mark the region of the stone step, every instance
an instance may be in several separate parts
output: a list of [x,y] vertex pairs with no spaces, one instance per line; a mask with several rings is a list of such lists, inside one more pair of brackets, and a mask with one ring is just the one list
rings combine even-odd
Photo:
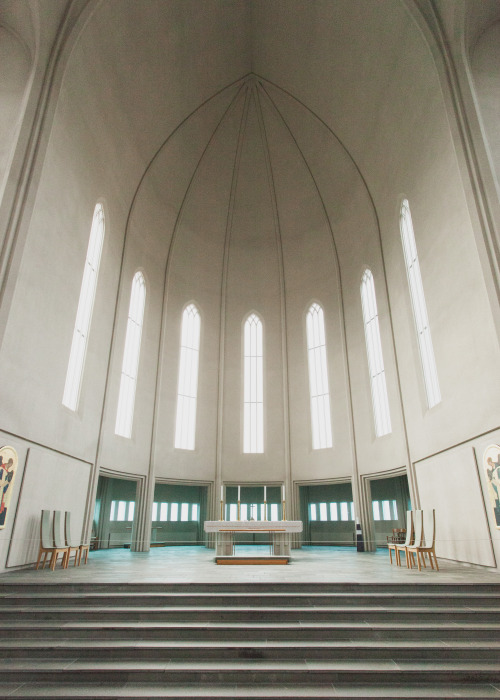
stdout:
[[447,642],[426,640],[410,642],[393,642],[377,640],[362,643],[345,641],[259,641],[182,641],[178,640],[150,642],[133,640],[127,641],[97,641],[91,638],[86,640],[62,640],[58,643],[48,642],[42,646],[36,639],[10,641],[2,651],[2,661],[28,658],[32,662],[49,658],[53,661],[86,661],[92,659],[99,661],[151,661],[190,660],[188,661],[220,660],[224,662],[232,660],[330,660],[374,660],[391,659],[397,662],[404,660],[465,661],[496,662],[500,657],[500,641],[482,642]]
[[[440,593],[418,594],[408,592],[392,593],[378,593],[371,595],[367,593],[321,593],[317,594],[305,593],[248,593],[244,595],[239,593],[175,593],[117,592],[112,595],[113,604],[131,607],[186,607],[190,606],[217,607],[233,607],[242,606],[255,608],[272,606],[285,607],[341,607],[378,606],[389,607],[402,606],[416,608],[440,606],[445,598],[447,607],[483,607],[489,610],[500,611],[500,594],[489,594],[468,595],[453,592],[447,593],[445,597]],[[28,606],[34,603],[39,607],[73,606],[80,607],[98,607],[109,604],[111,595],[107,592],[49,592],[42,590],[37,593],[19,593],[13,592],[0,594],[0,612],[11,606],[14,599],[17,606]]]
[[278,622],[272,623],[212,622],[208,624],[193,622],[171,622],[91,621],[83,620],[79,622],[39,621],[14,622],[9,625],[9,639],[24,639],[41,640],[45,643],[56,640],[82,639],[91,638],[96,641],[103,640],[191,640],[298,640],[386,640],[391,639],[418,640],[500,640],[500,624],[490,623],[464,622],[459,625],[454,622],[439,622],[395,623],[381,622],[370,624],[363,621],[346,623],[317,622],[309,623]]
[[157,620],[210,622],[221,621],[249,622],[300,621],[362,621],[369,623],[380,621],[430,622],[440,620],[444,621],[463,622],[467,621],[500,623],[500,610],[489,610],[472,606],[451,607],[429,607],[417,610],[412,607],[387,607],[379,606],[345,607],[323,607],[315,608],[311,606],[267,607],[250,608],[246,606],[200,607],[184,607],[178,606],[133,608],[116,605],[110,600],[109,605],[91,609],[85,606],[66,607],[62,606],[19,606],[15,604],[2,610],[1,615],[4,622],[17,621],[27,616],[30,620],[68,620],[83,619],[87,621],[106,620],[153,621]]
[[24,683],[53,683],[55,675],[60,683],[118,683],[122,682],[179,684],[190,683],[217,683],[232,684],[265,683],[294,684],[301,683],[318,684],[323,683],[386,684],[443,683],[447,684],[472,683],[500,683],[500,662],[428,661],[363,660],[313,661],[306,660],[280,661],[254,660],[189,662],[185,661],[129,661],[123,662],[107,661],[72,661],[37,660],[33,667],[24,661],[10,660],[0,662],[1,684]]
[[29,683],[22,686],[14,685],[6,689],[18,700],[28,700],[35,697],[66,698],[81,700],[91,698],[95,700],[141,700],[156,698],[167,698],[171,700],[185,700],[191,698],[198,700],[214,700],[214,698],[235,698],[239,700],[274,700],[278,697],[283,700],[326,698],[338,700],[360,700],[364,698],[409,698],[447,700],[462,698],[489,700],[500,697],[500,690],[489,684],[472,685],[467,683],[442,685],[429,683],[397,685],[370,685],[350,684],[346,687],[339,683],[315,685],[305,684],[281,685],[278,692],[276,685],[256,684],[207,684],[171,685],[149,683],[87,684],[83,687],[79,684],[46,684]]
[[52,593],[56,595],[60,593],[107,593],[113,595],[121,593],[167,593],[196,594],[208,595],[215,594],[253,594],[262,593],[267,594],[276,593],[281,595],[303,593],[310,595],[339,593],[343,594],[391,595],[402,593],[418,597],[422,595],[433,594],[444,596],[460,594],[470,597],[478,595],[489,595],[498,596],[500,593],[499,584],[487,583],[466,584],[462,583],[425,583],[418,580],[412,583],[360,583],[356,582],[336,583],[278,583],[274,582],[230,583],[180,583],[170,582],[120,583],[105,582],[85,583],[60,581],[56,582],[49,581],[53,573],[49,571],[39,571],[40,577],[46,575],[47,579],[41,579],[34,583],[10,583],[4,580],[0,584],[0,596],[11,594],[15,595]]

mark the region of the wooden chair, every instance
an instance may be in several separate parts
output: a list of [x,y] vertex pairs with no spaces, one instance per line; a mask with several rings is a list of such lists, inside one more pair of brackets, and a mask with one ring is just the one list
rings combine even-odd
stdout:
[[[423,533],[423,510],[416,510],[414,513],[414,541],[405,547],[406,562],[408,568],[413,568],[414,561],[413,556],[418,548],[422,546],[424,534]],[[418,567],[420,570],[420,561],[417,553]]]
[[[405,542],[398,544],[396,544],[394,549],[396,558],[396,564],[401,567],[401,552],[405,552],[406,562],[406,566],[409,568],[407,548],[415,543],[418,534],[417,527],[419,519],[418,513],[422,511],[407,511],[407,530]],[[420,520],[420,528],[421,526],[421,518]]]
[[393,528],[391,535],[386,536],[387,543],[396,544],[401,544],[405,541],[406,537],[406,528]]
[[66,564],[66,568],[69,564],[69,560],[73,552],[74,554],[74,566],[79,565],[81,555],[80,544],[76,544],[72,541],[70,527],[70,511],[65,511],[64,527],[65,537],[65,543],[68,549]]
[[406,539],[406,535],[407,531],[406,528],[392,528],[392,535],[386,537],[390,558],[390,563],[392,566],[392,551],[396,552],[395,551],[395,545],[404,543]]
[[61,511],[59,510],[54,511],[53,524],[53,530],[54,552],[51,561],[51,568],[54,569],[59,555],[61,553],[63,554],[62,565],[63,568],[67,568],[69,557],[69,549],[65,541],[62,530],[62,524]]
[[423,529],[420,544],[415,541],[414,545],[407,548],[407,557],[411,556],[411,565],[413,562],[413,554],[416,554],[417,561],[419,572],[421,569],[421,561],[426,569],[425,558],[425,554],[428,554],[432,570],[435,564],[436,570],[439,570],[438,564],[435,552],[435,509],[422,511],[422,519]]
[[51,511],[47,510],[42,510],[41,514],[40,529],[40,545],[36,568],[38,570],[43,554],[43,567],[44,569],[48,554],[50,554],[50,567],[53,571],[60,551],[63,553],[63,564],[66,550],[66,547],[60,548],[56,547],[54,543],[53,532],[53,528],[51,528]]
[[413,529],[413,518],[412,511],[407,511],[406,517],[407,527],[404,531],[407,535],[402,540],[398,541],[392,537],[390,542],[388,540],[388,547],[390,558],[390,563],[392,566],[392,552],[394,552],[396,564],[399,566],[400,564],[400,558],[399,553],[396,549],[396,546],[400,544],[404,544],[408,538],[412,543]]
[[88,556],[90,545],[90,543],[85,543],[80,545],[79,550],[78,564],[80,565],[81,560],[82,558],[82,554],[85,553],[84,558],[84,564],[87,564],[88,560]]
[[41,510],[40,531],[40,543],[39,552],[36,564],[36,569],[38,570],[43,554],[43,564],[42,568],[45,568],[45,566],[48,554],[52,555],[54,547],[50,537],[50,518],[51,512],[47,510]]

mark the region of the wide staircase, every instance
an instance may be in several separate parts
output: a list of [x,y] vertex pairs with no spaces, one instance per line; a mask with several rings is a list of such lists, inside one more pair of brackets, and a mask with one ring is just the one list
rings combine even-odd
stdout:
[[0,697],[18,698],[50,697],[79,698],[319,698],[413,697],[418,698],[500,698],[500,585],[286,584],[54,584],[24,585],[0,584],[0,617],[2,624]]

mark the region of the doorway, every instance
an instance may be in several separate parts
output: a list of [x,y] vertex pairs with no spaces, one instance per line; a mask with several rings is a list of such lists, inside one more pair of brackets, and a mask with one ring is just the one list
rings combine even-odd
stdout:
[[156,482],[155,486],[152,517],[151,546],[184,545],[201,545],[206,544],[206,535],[203,529],[203,524],[206,519],[208,486],[202,485]]
[[92,530],[93,549],[130,548],[133,541],[135,522],[138,482],[134,480],[123,479],[99,475]]
[[303,523],[303,544],[317,546],[356,546],[356,535],[355,516],[351,482],[344,482],[316,485],[299,485],[299,492],[301,519]]
[[371,505],[371,514],[373,526],[374,547],[387,547],[387,538],[392,535],[392,530],[398,528],[406,528],[406,512],[411,509],[411,501],[408,480],[406,474],[385,478],[370,479]]

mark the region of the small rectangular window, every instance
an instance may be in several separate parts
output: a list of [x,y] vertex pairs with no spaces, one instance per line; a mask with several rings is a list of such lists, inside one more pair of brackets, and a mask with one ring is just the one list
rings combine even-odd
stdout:
[[350,502],[350,519],[354,521],[355,519],[354,503],[352,502]]
[[265,520],[265,506],[264,504],[260,504],[260,520]]
[[398,519],[398,512],[396,499],[392,501],[393,519],[396,520]]
[[384,500],[383,502],[382,500],[382,506],[383,520],[391,520],[391,514],[390,503],[388,500]]
[[189,517],[189,504],[187,503],[182,503],[181,506],[181,518],[180,518],[182,522],[188,521]]
[[174,521],[174,522],[178,520],[178,503],[171,503],[170,506],[170,521]]
[[330,520],[333,521],[338,521],[338,514],[337,503],[335,502],[331,502],[330,505]]
[[157,518],[158,512],[158,504],[157,502],[153,502],[152,507],[152,520],[153,522],[157,521],[158,517]]
[[270,504],[271,518],[272,521],[278,521],[279,519],[278,508],[278,504]]
[[118,507],[116,520],[119,521],[125,521],[127,502],[125,501],[118,501]]
[[348,503],[346,502],[341,502],[340,505],[341,520],[344,521],[348,521],[349,519],[349,514]]
[[164,502],[162,502],[161,504],[160,502],[160,507],[159,520],[163,522],[167,521],[168,519],[168,503]]
[[129,522],[133,521],[134,517],[135,506],[135,502],[131,501],[128,505],[128,512],[127,519]]
[[320,521],[326,521],[328,520],[327,513],[327,504],[325,503],[320,503],[319,506],[319,517]]
[[372,503],[373,513],[373,517],[375,521],[379,521],[381,520],[380,511],[380,505],[378,501],[373,501]]
[[199,505],[197,504],[192,504],[191,520],[194,521],[198,521],[199,519]]
[[116,501],[112,501],[111,503],[110,514],[110,521],[114,521],[116,516],[116,506],[117,502]]
[[316,504],[311,504],[309,505],[310,517],[310,521],[316,521],[317,519],[317,511]]
[[245,502],[244,504],[240,504],[240,514],[241,520],[247,520],[247,505]]
[[229,520],[234,521],[238,520],[237,504],[229,504]]

